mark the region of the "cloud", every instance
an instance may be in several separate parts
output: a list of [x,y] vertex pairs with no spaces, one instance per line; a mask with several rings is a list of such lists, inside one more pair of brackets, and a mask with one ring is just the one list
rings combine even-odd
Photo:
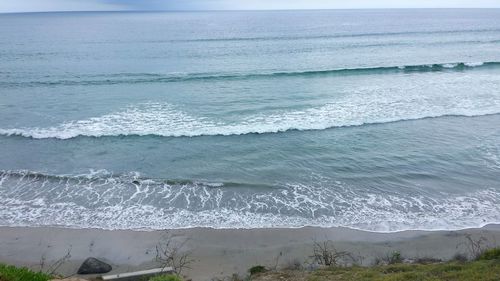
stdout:
[[101,11],[116,10],[122,10],[127,8],[127,7],[118,3],[120,1],[114,1],[115,3],[99,0],[22,0],[18,1],[14,0],[0,0],[0,12],[28,12],[51,11],[93,11],[97,10]]
[[252,10],[269,9],[325,9],[366,8],[427,8],[460,7],[464,8],[473,7],[500,7],[500,1],[496,0],[401,0],[352,0],[348,1],[342,0],[16,0],[0,0],[0,12],[19,12],[42,11],[84,11],[95,10],[101,11],[112,10],[243,10],[248,9]]
[[[500,7],[500,1],[496,0],[352,0],[348,1],[342,0],[247,0],[219,0],[217,1],[208,1],[222,9],[340,9],[373,8],[451,8]],[[201,0],[197,2],[204,2]]]

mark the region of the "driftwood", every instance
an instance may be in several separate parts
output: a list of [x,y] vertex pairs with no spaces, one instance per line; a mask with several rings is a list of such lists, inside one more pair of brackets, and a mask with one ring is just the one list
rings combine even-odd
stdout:
[[137,280],[139,276],[140,277],[148,277],[155,276],[160,274],[171,273],[173,272],[173,268],[169,267],[164,267],[166,268],[156,268],[147,270],[132,272],[123,273],[111,275],[108,275],[102,276],[102,280],[107,280],[128,281]]

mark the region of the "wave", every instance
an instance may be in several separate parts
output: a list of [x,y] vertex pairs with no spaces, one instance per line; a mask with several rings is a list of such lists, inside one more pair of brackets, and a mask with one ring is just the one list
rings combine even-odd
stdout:
[[0,86],[7,87],[26,87],[49,86],[90,86],[124,84],[165,83],[169,83],[193,81],[204,81],[258,79],[268,79],[284,77],[303,77],[314,76],[347,75],[384,74],[399,73],[419,73],[432,72],[455,71],[462,71],[481,68],[499,68],[500,62],[457,62],[455,63],[423,64],[419,65],[393,66],[384,66],[353,68],[346,68],[315,70],[293,71],[265,71],[257,73],[172,73],[168,74],[150,73],[124,73],[93,75],[82,75],[69,79],[40,81],[8,82],[6,81],[0,82]]
[[[184,42],[188,43],[193,42],[236,42],[243,41],[241,42],[254,41],[275,41],[310,40],[321,39],[350,38],[381,37],[407,35],[424,35],[447,34],[476,33],[491,33],[500,32],[500,29],[487,28],[485,29],[438,30],[430,31],[413,31],[391,32],[377,32],[355,33],[322,34],[316,35],[275,36],[265,36],[243,37],[226,37],[212,38],[214,37],[197,38],[157,40],[145,40],[140,43],[151,43],[155,44]],[[128,40],[112,41],[107,40],[105,41],[86,41],[81,44],[97,45],[106,44],[127,44],[136,43],[136,41],[126,41]],[[36,44],[41,42],[32,42]]]
[[[238,37],[216,38],[204,38],[169,40],[157,40],[147,41],[150,43],[181,42],[210,42],[255,41],[271,41],[284,40],[288,41],[295,40],[329,39],[340,38],[376,37],[389,36],[412,35],[452,34],[461,33],[477,33],[500,32],[500,29],[467,29],[465,30],[447,30],[425,31],[416,31],[394,32],[379,32],[340,34],[313,35],[301,36],[276,36],[254,37]],[[104,42],[94,42],[97,43],[106,43]]]
[[[70,122],[60,126],[61,127],[22,129],[0,129],[0,135],[11,137],[22,137],[36,139],[55,139],[66,140],[81,137],[131,137],[135,136],[140,137],[148,136],[169,137],[191,137],[214,136],[233,136],[255,134],[270,134],[283,133],[291,131],[308,131],[325,130],[334,128],[349,127],[354,127],[366,125],[375,125],[400,122],[421,120],[448,117],[476,117],[500,114],[500,109],[499,111],[480,113],[448,114],[418,117],[410,117],[403,119],[387,119],[379,121],[365,122],[355,122],[343,125],[331,125],[313,124],[298,126],[291,125],[280,127],[273,127],[269,124],[263,124],[261,128],[242,125],[222,125],[216,129],[217,126],[209,123],[198,131],[189,131],[185,128],[167,129],[161,125],[158,129],[154,129],[155,124],[151,124],[150,128],[145,128],[141,120],[141,125],[125,124],[126,128],[123,130],[119,130],[120,124],[106,125],[110,130],[108,131],[100,129],[92,131],[92,128],[84,128],[77,126],[73,128]],[[87,123],[87,121],[78,121],[75,123]],[[191,129],[191,125],[182,125]]]
[[56,175],[27,171],[0,171],[0,225],[57,226],[84,228],[129,229],[165,229],[194,227],[237,228],[288,227],[315,226],[327,227],[340,226],[375,231],[394,231],[410,229],[457,229],[481,226],[485,224],[498,222],[500,215],[500,190],[490,188],[459,194],[438,193],[432,196],[427,193],[407,194],[399,192],[379,191],[353,186],[316,175],[308,184],[298,183],[280,183],[268,188],[243,188],[244,184],[234,189],[231,183],[207,183],[192,181],[172,181],[146,178],[135,172],[117,175],[101,170],[82,175]]
[[463,116],[467,117],[500,114],[500,95],[497,90],[500,82],[497,76],[479,77],[470,76],[462,79],[441,80],[437,83],[429,83],[428,79],[413,80],[409,83],[398,83],[398,87],[381,86],[376,84],[350,89],[348,94],[339,97],[321,106],[292,110],[287,109],[254,111],[245,115],[229,114],[222,112],[216,117],[208,117],[199,112],[188,113],[178,106],[167,103],[152,102],[131,106],[119,111],[85,119],[69,121],[53,126],[42,128],[35,127],[7,128],[0,128],[0,134],[6,136],[19,136],[37,139],[55,138],[60,139],[69,139],[79,137],[134,136],[186,137],[239,135],[277,133],[295,130],[304,131],[375,124],[449,116]]

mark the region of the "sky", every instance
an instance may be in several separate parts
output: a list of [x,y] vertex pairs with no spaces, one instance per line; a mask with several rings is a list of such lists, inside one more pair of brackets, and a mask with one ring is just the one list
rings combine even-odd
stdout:
[[500,0],[0,0],[0,13],[11,12],[68,11],[97,11],[124,10],[128,11],[141,10],[255,10],[278,9],[346,9],[369,8],[500,8]]

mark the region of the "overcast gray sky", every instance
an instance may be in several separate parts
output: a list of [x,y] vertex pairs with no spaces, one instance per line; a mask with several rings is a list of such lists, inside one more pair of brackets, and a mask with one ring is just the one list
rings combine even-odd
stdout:
[[0,12],[22,12],[45,11],[95,11],[118,10],[228,10],[251,9],[335,9],[358,8],[444,8],[448,7],[463,8],[469,8],[473,7],[478,8],[500,8],[500,0],[0,0]]

